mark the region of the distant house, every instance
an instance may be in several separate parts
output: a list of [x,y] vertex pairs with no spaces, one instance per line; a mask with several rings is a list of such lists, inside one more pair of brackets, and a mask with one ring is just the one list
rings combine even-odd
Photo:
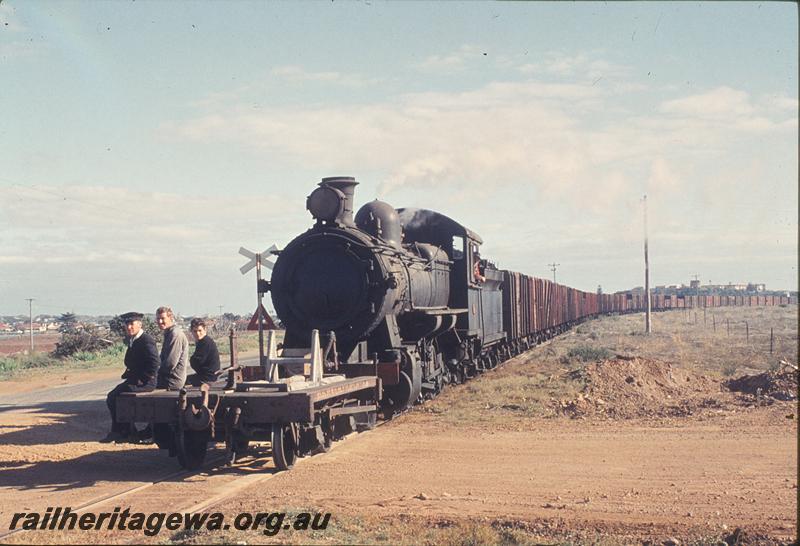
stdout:
[[24,333],[30,333],[32,327],[33,332],[46,332],[47,328],[46,325],[39,323],[35,322],[31,325],[30,323],[17,323],[16,328]]
[[0,332],[6,332],[6,333],[15,331],[15,329],[12,325],[5,323],[0,322]]

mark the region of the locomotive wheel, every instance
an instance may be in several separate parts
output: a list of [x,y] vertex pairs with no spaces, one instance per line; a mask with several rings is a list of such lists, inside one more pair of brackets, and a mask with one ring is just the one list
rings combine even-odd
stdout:
[[288,470],[292,468],[296,462],[298,447],[295,438],[293,427],[289,424],[285,424],[273,423],[271,432],[272,456],[275,465],[278,470]]
[[399,375],[399,381],[397,385],[385,387],[384,392],[383,410],[385,418],[389,418],[403,411],[410,406],[413,401],[411,399],[413,387],[411,379],[406,373],[401,371]]
[[189,470],[196,470],[200,468],[204,462],[207,450],[208,436],[207,431],[198,431],[185,430],[176,433],[175,442],[177,459],[182,468]]

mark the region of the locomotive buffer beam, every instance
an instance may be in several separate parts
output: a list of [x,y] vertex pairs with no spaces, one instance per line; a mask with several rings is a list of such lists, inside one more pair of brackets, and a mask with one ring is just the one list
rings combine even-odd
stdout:
[[395,385],[399,383],[400,365],[400,361],[393,362],[371,362],[341,363],[338,370],[346,376],[344,377],[351,378],[377,376],[383,385]]

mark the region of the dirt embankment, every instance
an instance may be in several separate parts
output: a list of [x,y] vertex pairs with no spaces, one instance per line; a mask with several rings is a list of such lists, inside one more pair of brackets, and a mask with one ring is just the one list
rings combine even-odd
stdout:
[[721,382],[709,376],[684,369],[662,361],[619,356],[613,359],[589,364],[585,367],[567,373],[569,379],[582,383],[583,387],[575,399],[557,401],[557,408],[562,414],[575,418],[583,418],[591,416],[613,419],[656,418],[676,418],[694,415],[709,410],[720,411],[746,407],[771,405],[777,401],[788,401],[797,400],[797,371],[770,371]]

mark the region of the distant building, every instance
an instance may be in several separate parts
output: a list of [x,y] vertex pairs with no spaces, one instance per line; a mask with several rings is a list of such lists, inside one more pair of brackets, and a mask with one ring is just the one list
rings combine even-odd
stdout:
[[[729,282],[726,284],[713,284],[710,282],[705,285],[701,285],[699,280],[691,280],[689,285],[680,284],[658,285],[651,288],[651,294],[668,296],[675,295],[681,297],[693,295],[741,295],[761,293],[776,295],[783,295],[783,292],[767,291],[765,283],[737,283]],[[644,287],[635,287],[623,292],[635,295],[644,295]]]
[[725,285],[724,289],[726,290],[735,291],[745,291],[748,289],[748,285],[744,283],[728,283],[730,284]]

